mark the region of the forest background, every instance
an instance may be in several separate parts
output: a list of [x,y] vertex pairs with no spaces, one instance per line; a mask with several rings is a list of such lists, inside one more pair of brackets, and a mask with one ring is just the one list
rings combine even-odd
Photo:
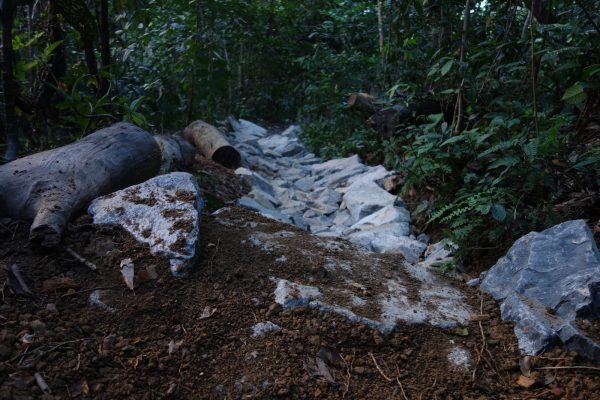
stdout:
[[[357,153],[365,160],[397,170],[403,176],[400,194],[411,207],[419,225],[460,243],[462,260],[471,261],[498,255],[520,235],[572,218],[586,218],[593,228],[600,215],[600,0],[475,1],[382,0],[364,1],[330,0],[289,1],[279,0],[130,0],[26,1],[2,0],[1,5],[2,41],[2,118],[0,150],[6,161],[27,153],[62,145],[118,120],[127,120],[155,133],[174,133],[196,118],[216,123],[230,115],[271,123],[296,122],[303,126],[303,140],[316,153],[327,158]],[[382,134],[373,118],[347,101],[352,93],[370,93],[373,110],[402,109],[414,114],[397,121],[391,135]],[[438,104],[438,111],[414,112],[416,104]]]

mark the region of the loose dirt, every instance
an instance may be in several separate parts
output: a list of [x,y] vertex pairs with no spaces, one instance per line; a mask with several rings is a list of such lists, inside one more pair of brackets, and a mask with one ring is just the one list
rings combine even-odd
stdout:
[[[149,251],[126,234],[114,228],[93,226],[89,217],[83,216],[70,225],[63,243],[98,266],[97,272],[84,266],[65,251],[44,252],[28,243],[28,225],[25,221],[3,220],[0,226],[0,266],[17,265],[35,298],[15,296],[6,282],[0,293],[0,399],[40,398],[149,399],[329,398],[370,399],[600,399],[600,371],[575,367],[591,365],[568,354],[553,351],[536,358],[532,368],[554,367],[533,372],[538,381],[529,391],[518,386],[520,356],[511,325],[500,320],[497,303],[474,290],[460,285],[478,316],[467,326],[449,329],[402,325],[387,336],[337,315],[303,307],[285,311],[274,304],[272,276],[306,282],[334,279],[323,267],[337,250],[315,249],[310,262],[294,254],[314,238],[306,232],[261,217],[248,211],[235,209],[217,216],[203,215],[198,265],[187,279],[172,278],[165,260],[149,255]],[[247,240],[258,228],[263,232],[293,231],[295,236],[287,239],[286,262]],[[129,290],[122,281],[119,264],[127,256],[136,264],[135,290]],[[449,350],[457,345],[473,355],[470,366],[458,367],[448,361]],[[252,326],[270,320],[282,329],[252,338]],[[89,304],[90,293],[96,293],[115,313]],[[41,392],[39,377],[49,386],[50,393]],[[0,271],[0,283],[6,281],[6,271]]]

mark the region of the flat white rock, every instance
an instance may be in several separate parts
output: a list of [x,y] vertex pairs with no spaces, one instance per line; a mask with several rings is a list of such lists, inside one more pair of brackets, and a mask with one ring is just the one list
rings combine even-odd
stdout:
[[161,175],[144,182],[96,199],[89,205],[88,212],[93,216],[94,224],[118,225],[127,231],[140,242],[148,245],[153,254],[164,256],[169,260],[171,272],[177,276],[183,275],[193,265],[196,255],[196,246],[199,238],[200,218],[203,203],[201,194],[195,176],[182,172],[175,172],[165,175]]

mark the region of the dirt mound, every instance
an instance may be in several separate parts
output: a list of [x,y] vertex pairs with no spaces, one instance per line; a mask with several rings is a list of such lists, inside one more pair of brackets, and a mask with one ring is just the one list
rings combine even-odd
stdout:
[[[0,226],[0,265],[18,265],[27,284],[37,297],[16,297],[6,283],[0,293],[0,397],[4,399],[53,398],[142,399],[169,398],[246,398],[507,399],[545,398],[595,399],[600,391],[600,372],[589,369],[541,369],[587,364],[557,351],[538,357],[531,369],[534,384],[528,392],[516,383],[520,375],[519,354],[511,325],[499,320],[497,303],[473,290],[461,287],[477,317],[466,326],[446,329],[402,324],[386,337],[364,324],[354,323],[341,316],[305,307],[284,310],[274,302],[275,277],[309,283],[337,279],[325,266],[329,257],[339,257],[341,250],[316,247],[309,257],[301,252],[316,239],[308,233],[237,208],[216,216],[203,216],[198,265],[187,279],[172,278],[165,260],[151,256],[147,249],[117,229],[92,226],[89,217],[82,217],[69,227],[64,244],[99,267],[94,272],[65,251],[41,253],[27,242],[28,225],[23,221],[4,220]],[[294,236],[285,239],[287,248],[272,253],[248,239],[258,232],[292,231]],[[119,265],[123,258],[131,258],[136,267],[133,292],[122,281]],[[253,336],[253,326],[269,320],[280,328],[260,336]],[[93,292],[115,312],[88,304]],[[46,382],[52,393],[41,393],[40,376]],[[0,281],[5,281],[7,271],[1,270]]]

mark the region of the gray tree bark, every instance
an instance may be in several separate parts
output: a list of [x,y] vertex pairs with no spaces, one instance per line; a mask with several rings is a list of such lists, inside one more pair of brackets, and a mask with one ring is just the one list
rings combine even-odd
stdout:
[[128,123],[119,123],[97,131],[78,141],[68,145],[28,156],[0,166],[0,217],[7,216],[34,220],[30,229],[30,239],[48,247],[57,246],[60,242],[62,233],[69,219],[88,205],[90,201],[99,196],[145,181],[158,173],[161,165],[161,147],[152,135],[138,127]]

